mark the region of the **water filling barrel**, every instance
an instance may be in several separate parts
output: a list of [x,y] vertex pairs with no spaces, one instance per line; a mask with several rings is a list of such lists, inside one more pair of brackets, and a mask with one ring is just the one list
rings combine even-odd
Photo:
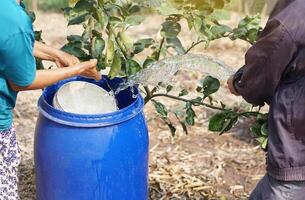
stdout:
[[144,102],[141,96],[138,92],[137,88],[130,88],[123,91],[116,95],[119,110],[111,113],[96,115],[85,115],[69,113],[55,109],[52,105],[54,95],[59,88],[64,84],[70,81],[85,81],[96,84],[108,91],[117,87],[123,79],[114,79],[110,80],[104,77],[101,81],[97,82],[81,77],[75,77],[58,83],[45,89],[38,102],[39,112],[38,120],[36,125],[34,150],[35,160],[37,200],[148,200],[148,131],[143,111]]

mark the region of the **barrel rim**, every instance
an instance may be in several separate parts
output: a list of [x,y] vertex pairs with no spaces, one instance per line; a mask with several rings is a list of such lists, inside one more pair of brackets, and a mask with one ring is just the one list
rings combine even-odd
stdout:
[[[89,114],[78,114],[70,113],[56,109],[48,103],[46,99],[44,94],[41,95],[38,101],[38,109],[41,114],[50,120],[63,125],[78,127],[101,127],[110,126],[122,123],[136,117],[139,113],[143,111],[144,101],[142,97],[139,92],[135,101],[129,105],[117,111],[109,113],[101,114],[87,115]],[[69,79],[70,82],[76,79]]]

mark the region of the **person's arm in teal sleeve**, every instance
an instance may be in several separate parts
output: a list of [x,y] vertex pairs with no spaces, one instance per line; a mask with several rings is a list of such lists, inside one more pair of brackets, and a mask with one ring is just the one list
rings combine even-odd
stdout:
[[100,76],[96,70],[96,65],[97,61],[95,60],[82,63],[66,68],[57,69],[51,70],[40,70],[36,73],[35,59],[33,55],[33,44],[34,42],[32,36],[29,34],[21,33],[11,36],[5,43],[4,47],[1,48],[0,57],[4,66],[4,73],[5,77],[9,83],[11,88],[16,91],[28,90],[41,89],[45,87],[67,78],[78,75],[82,75],[99,80]]

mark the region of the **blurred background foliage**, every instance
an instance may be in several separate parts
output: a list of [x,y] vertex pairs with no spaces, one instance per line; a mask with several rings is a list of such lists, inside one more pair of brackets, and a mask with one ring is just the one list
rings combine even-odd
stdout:
[[[270,10],[265,3],[265,0],[233,0],[232,2],[227,9],[230,10],[243,13],[249,15],[251,14],[262,13],[266,15],[271,12],[270,11]],[[44,11],[61,12],[63,7],[64,8],[68,6],[68,0],[24,0],[24,1],[31,10],[36,10],[36,9]]]
[[38,9],[44,11],[61,12],[62,8],[64,8],[68,6],[68,0],[24,0],[25,4],[26,2],[27,7],[31,9],[32,10]]

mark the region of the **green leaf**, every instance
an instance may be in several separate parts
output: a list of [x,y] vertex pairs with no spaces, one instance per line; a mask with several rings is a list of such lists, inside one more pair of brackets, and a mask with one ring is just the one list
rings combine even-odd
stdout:
[[261,135],[266,136],[268,136],[268,132],[267,123],[264,123],[261,127],[261,131],[260,129]]
[[105,47],[105,40],[104,42],[103,38],[99,37],[95,37],[92,39],[91,54],[92,58],[97,58],[95,59],[99,58],[99,57],[102,53]]
[[93,29],[92,24],[85,24],[83,25],[85,30],[84,31],[82,34],[82,40],[87,41],[89,41],[90,37],[91,39],[92,37],[93,32],[92,34]]
[[195,103],[192,103],[196,106],[197,104],[196,103],[201,103],[203,99],[201,97],[197,97],[197,98],[191,100]]
[[261,148],[265,150],[267,149],[268,143],[268,138],[265,138],[261,144]]
[[81,44],[79,43],[67,43],[63,48],[62,46],[62,50],[77,57],[81,60],[86,60],[90,59],[90,57],[83,49],[82,51]]
[[176,131],[176,129],[173,124],[169,122],[170,123],[166,123],[170,130],[171,132],[171,134],[174,138]]
[[78,35],[71,35],[67,36],[68,43],[69,42],[73,43],[78,42],[82,42],[82,37]]
[[212,117],[211,119],[210,117],[208,129],[211,131],[215,132],[219,132],[223,130],[223,126],[225,122],[226,118],[226,113],[222,112],[220,113],[218,113],[213,116]]
[[257,115],[257,121],[260,123],[265,123],[268,119],[268,114],[261,114],[261,113]]
[[219,80],[210,76],[208,76],[203,80],[201,82],[202,90],[201,92],[203,93],[204,97],[205,98],[218,91],[220,87],[220,83]]
[[256,42],[258,35],[258,30],[256,29],[252,29],[248,31],[246,37],[247,35],[248,41],[252,44],[254,44]]
[[112,63],[115,53],[114,43],[111,36],[108,39],[107,43],[106,56],[106,64],[108,64]]
[[98,57],[97,70],[100,71],[104,69],[106,69],[106,65],[104,61],[104,58],[101,54],[99,58]]
[[129,76],[133,75],[137,73],[142,69],[139,63],[134,60],[130,59],[128,59],[127,63],[127,67],[126,72],[127,70],[127,75]]
[[138,5],[135,4],[131,5],[128,11],[132,14],[136,13],[141,11],[141,7]]
[[119,35],[119,37],[123,43],[123,44],[126,48],[127,50],[131,50],[129,49],[133,48],[133,40],[125,33],[127,32],[120,32]]
[[166,106],[161,103],[154,100],[152,100],[152,101],[157,112],[159,114],[164,118],[167,118],[168,112]]
[[110,78],[114,78],[121,72],[122,62],[121,60],[121,56],[118,51],[116,51],[113,59],[112,65],[110,71],[108,75]]
[[253,137],[259,137],[261,134],[261,125],[259,123],[255,123],[251,126],[250,130],[253,135]]
[[99,25],[100,25],[101,29],[104,29],[108,22],[108,18],[105,14],[103,9],[101,8],[95,8],[95,10],[93,14],[93,17],[97,20]]
[[179,55],[182,55],[186,53],[186,52],[179,38],[175,37],[176,38],[167,38],[166,41],[168,45],[168,47],[170,47],[174,48]]
[[75,13],[71,12],[70,15],[68,25],[74,25],[79,24],[87,20],[90,13],[87,11],[81,11],[83,12]]
[[268,138],[266,137],[260,137],[256,139],[259,143],[262,149],[266,150],[267,148],[268,142]]
[[233,30],[233,34],[229,37],[233,40],[237,39],[238,38],[249,42],[252,44],[254,44],[261,29],[260,25],[260,21],[261,21],[260,15],[256,15],[251,17],[248,16],[241,20],[238,26],[238,27]]
[[137,25],[141,24],[144,20],[145,18],[144,16],[136,15],[132,15],[127,17],[126,16],[125,22],[126,24],[134,26]]
[[193,18],[189,17],[186,17],[187,22],[189,30],[191,30],[193,27]]
[[231,32],[232,32],[232,29],[229,27],[225,25],[216,25],[212,27],[211,30],[212,33],[214,38],[212,39],[215,39],[223,37],[226,33]]
[[92,34],[94,37],[98,37],[102,38],[103,36],[103,34],[97,30],[93,29],[92,30]]
[[81,12],[85,10],[88,11],[92,10],[93,6],[94,5],[92,0],[78,0],[78,1],[73,8],[72,8],[74,12]]
[[178,23],[174,21],[169,21],[169,20],[167,21],[162,24],[161,35],[165,38],[176,38],[181,31],[181,25]]
[[97,0],[99,6],[102,7],[103,7],[105,3],[104,4],[104,0]]
[[201,18],[199,17],[195,17],[193,22],[194,24],[195,31],[198,33],[200,33],[203,22]]
[[66,9],[66,17],[67,15],[69,20],[68,25],[72,25],[79,24],[87,20],[88,19],[93,8],[93,2],[89,0],[79,0],[76,4],[72,9],[70,8]]
[[192,104],[188,103],[186,105],[186,116],[185,120],[186,124],[191,125],[189,126],[193,126],[195,123],[195,119],[196,115],[193,109],[192,108]]
[[195,30],[199,37],[205,40],[210,40],[214,39],[214,36],[210,29],[211,26],[205,22],[202,18],[198,17],[195,17],[194,20],[194,26]]
[[210,131],[216,132],[220,132],[222,133],[227,131],[231,129],[236,122],[237,122],[238,118],[236,114],[232,112],[230,112],[224,111],[226,112],[221,112],[216,114],[210,118],[208,127]]
[[147,39],[142,39],[138,41],[135,43],[134,44],[134,54],[137,54],[141,52],[146,48],[148,48],[155,42],[154,40],[150,38],[145,38]]
[[220,130],[220,135],[230,130],[237,121],[238,120],[238,116],[235,114],[231,113],[228,117],[227,115],[227,118],[223,125],[223,127],[221,131]]
[[123,21],[123,19],[119,18],[120,17],[110,16],[109,20],[109,24],[110,22],[111,26],[116,27],[121,25]]
[[172,91],[173,87],[172,85],[168,85],[166,88],[166,92],[168,93]]
[[143,66],[144,70],[146,68],[151,64],[155,62],[156,62],[156,60],[152,58],[149,57],[144,61]]
[[184,89],[180,91],[179,96],[179,97],[184,96],[188,94],[188,91],[185,89]]

